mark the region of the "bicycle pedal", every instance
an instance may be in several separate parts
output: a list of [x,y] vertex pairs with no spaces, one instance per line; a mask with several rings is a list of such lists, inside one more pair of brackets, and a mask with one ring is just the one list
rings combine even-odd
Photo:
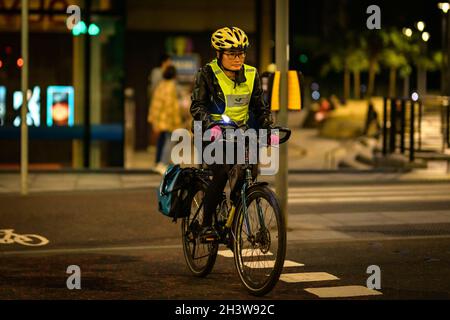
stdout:
[[200,241],[206,243],[214,242],[218,242],[220,239],[219,235],[214,233],[212,234],[201,235],[200,237]]
[[213,236],[205,236],[200,239],[202,243],[206,243],[217,242],[218,240],[218,238]]

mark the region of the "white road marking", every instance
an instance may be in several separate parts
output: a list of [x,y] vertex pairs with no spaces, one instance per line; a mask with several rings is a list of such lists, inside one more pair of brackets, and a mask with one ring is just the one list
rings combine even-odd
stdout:
[[218,252],[218,256],[219,255],[226,257],[230,257],[230,258],[234,256],[233,252],[230,250],[219,250]]
[[[271,260],[267,260],[265,261],[252,261],[244,262],[244,265],[250,268],[258,269],[267,268],[273,268],[275,263],[275,261]],[[288,260],[284,260],[284,267],[293,267],[304,266],[304,264],[303,264]]]
[[[247,249],[243,249],[242,252],[243,257],[260,256],[269,256],[274,255],[270,252],[268,252],[264,254],[261,251],[257,250]],[[218,254],[225,257],[233,257],[234,255],[232,251],[228,249],[229,250],[220,250],[219,249]]]
[[100,252],[123,251],[146,250],[172,249],[181,249],[183,245],[148,245],[146,246],[135,246],[113,247],[105,247],[83,248],[65,248],[57,249],[35,250],[7,251],[0,251],[0,255],[6,256],[7,255],[24,255],[47,254],[76,254],[81,253]]
[[305,282],[325,281],[334,280],[339,280],[339,278],[331,274],[324,272],[308,272],[306,273],[285,273],[281,274],[280,279],[282,281],[290,283]]
[[450,200],[450,184],[444,184],[442,185],[410,185],[382,186],[378,185],[370,186],[351,186],[329,187],[316,187],[312,188],[294,187],[288,189],[288,202],[292,204],[301,203],[344,203],[348,202],[357,203],[380,201],[389,202],[398,201],[419,202],[417,201],[437,200],[446,201]]
[[352,237],[339,239],[340,238],[327,238],[309,239],[301,237],[299,238],[294,238],[290,240],[288,237],[288,242],[303,243],[325,243],[334,242],[332,243],[339,242],[360,242],[383,241],[400,241],[423,240],[449,239],[450,239],[450,236],[446,235],[421,236],[380,236],[374,235],[376,236],[356,238]]
[[415,184],[407,184],[387,185],[382,185],[378,184],[374,185],[345,186],[347,185],[331,187],[320,186],[314,187],[291,187],[287,190],[291,192],[312,193],[316,193],[320,191],[324,193],[340,192],[365,191],[369,192],[378,191],[398,191],[409,190],[413,192],[422,192],[426,190],[450,190],[450,184],[429,184],[425,185]]
[[303,203],[345,203],[352,202],[350,203],[377,202],[422,202],[432,200],[441,200],[450,201],[450,195],[420,195],[416,195],[406,196],[376,196],[376,195],[364,197],[341,197],[335,198],[331,197],[325,198],[316,197],[306,198],[288,198],[288,203],[292,204]]
[[404,195],[408,196],[419,195],[448,195],[450,192],[450,190],[443,189],[423,190],[419,190],[375,190],[371,191],[369,190],[365,191],[357,190],[342,190],[334,192],[322,192],[318,191],[311,193],[306,193],[302,191],[293,191],[289,190],[287,195],[294,197],[301,197],[310,198],[323,197],[325,198],[331,196],[336,197],[367,196],[389,196],[394,194],[397,195]]
[[304,290],[315,295],[321,298],[334,298],[349,297],[362,296],[379,295],[383,294],[379,291],[375,290],[362,286],[340,286],[336,287],[330,287],[312,288],[308,288]]

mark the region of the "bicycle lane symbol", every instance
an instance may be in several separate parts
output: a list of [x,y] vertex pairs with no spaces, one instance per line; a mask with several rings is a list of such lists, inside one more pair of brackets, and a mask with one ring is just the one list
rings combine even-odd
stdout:
[[43,246],[48,244],[49,240],[42,236],[33,234],[20,234],[14,233],[14,229],[0,229],[0,244],[13,244],[15,243],[27,246]]

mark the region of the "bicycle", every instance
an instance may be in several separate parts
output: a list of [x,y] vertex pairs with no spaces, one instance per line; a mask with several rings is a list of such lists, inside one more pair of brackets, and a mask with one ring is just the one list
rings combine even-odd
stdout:
[[[211,173],[204,167],[194,169],[194,177],[192,187],[191,213],[183,219],[181,225],[184,257],[190,270],[195,276],[204,277],[211,272],[214,266],[220,244],[224,244],[233,251],[235,266],[241,281],[250,294],[258,296],[264,295],[273,289],[279,278],[284,264],[286,249],[286,232],[285,219],[282,213],[275,194],[268,186],[268,182],[259,182],[252,175],[252,166],[249,162],[249,148],[245,147],[245,164],[234,164],[229,173],[230,190],[233,190],[232,179],[236,172],[244,172],[240,174],[237,182],[241,182],[240,196],[235,203],[223,193],[221,201],[213,217],[213,224],[219,235],[219,240],[212,242],[202,242],[199,236],[202,229],[201,224],[203,217],[203,198],[210,182]],[[289,139],[291,132],[288,128],[275,127],[280,132],[284,132],[285,136],[280,139],[280,144],[285,142]],[[270,224],[274,222],[274,227]]]

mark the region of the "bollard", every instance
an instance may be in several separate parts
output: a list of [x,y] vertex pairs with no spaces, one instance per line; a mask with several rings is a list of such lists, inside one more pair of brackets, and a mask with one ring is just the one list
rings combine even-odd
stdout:
[[[450,101],[449,101],[447,103],[446,125],[446,134],[447,148],[450,148]],[[447,99],[449,99],[450,100],[450,98]]]
[[415,103],[413,102],[411,102],[410,121],[410,149],[409,158],[410,162],[413,162],[414,160],[414,122],[415,110],[414,112],[415,107]]
[[387,99],[388,98],[384,97],[383,102],[383,137],[382,152],[383,156],[386,156],[387,152]]
[[405,152],[405,114],[406,100],[404,99],[402,99],[401,104],[401,136],[400,145],[401,153],[404,154]]
[[394,153],[396,149],[396,132],[397,110],[396,99],[392,98],[391,100],[390,113],[390,132],[389,137],[390,141],[389,146],[389,153]]
[[418,124],[418,149],[420,152],[422,145],[421,133],[422,131],[422,117],[423,105],[421,101],[418,101],[419,105]]

